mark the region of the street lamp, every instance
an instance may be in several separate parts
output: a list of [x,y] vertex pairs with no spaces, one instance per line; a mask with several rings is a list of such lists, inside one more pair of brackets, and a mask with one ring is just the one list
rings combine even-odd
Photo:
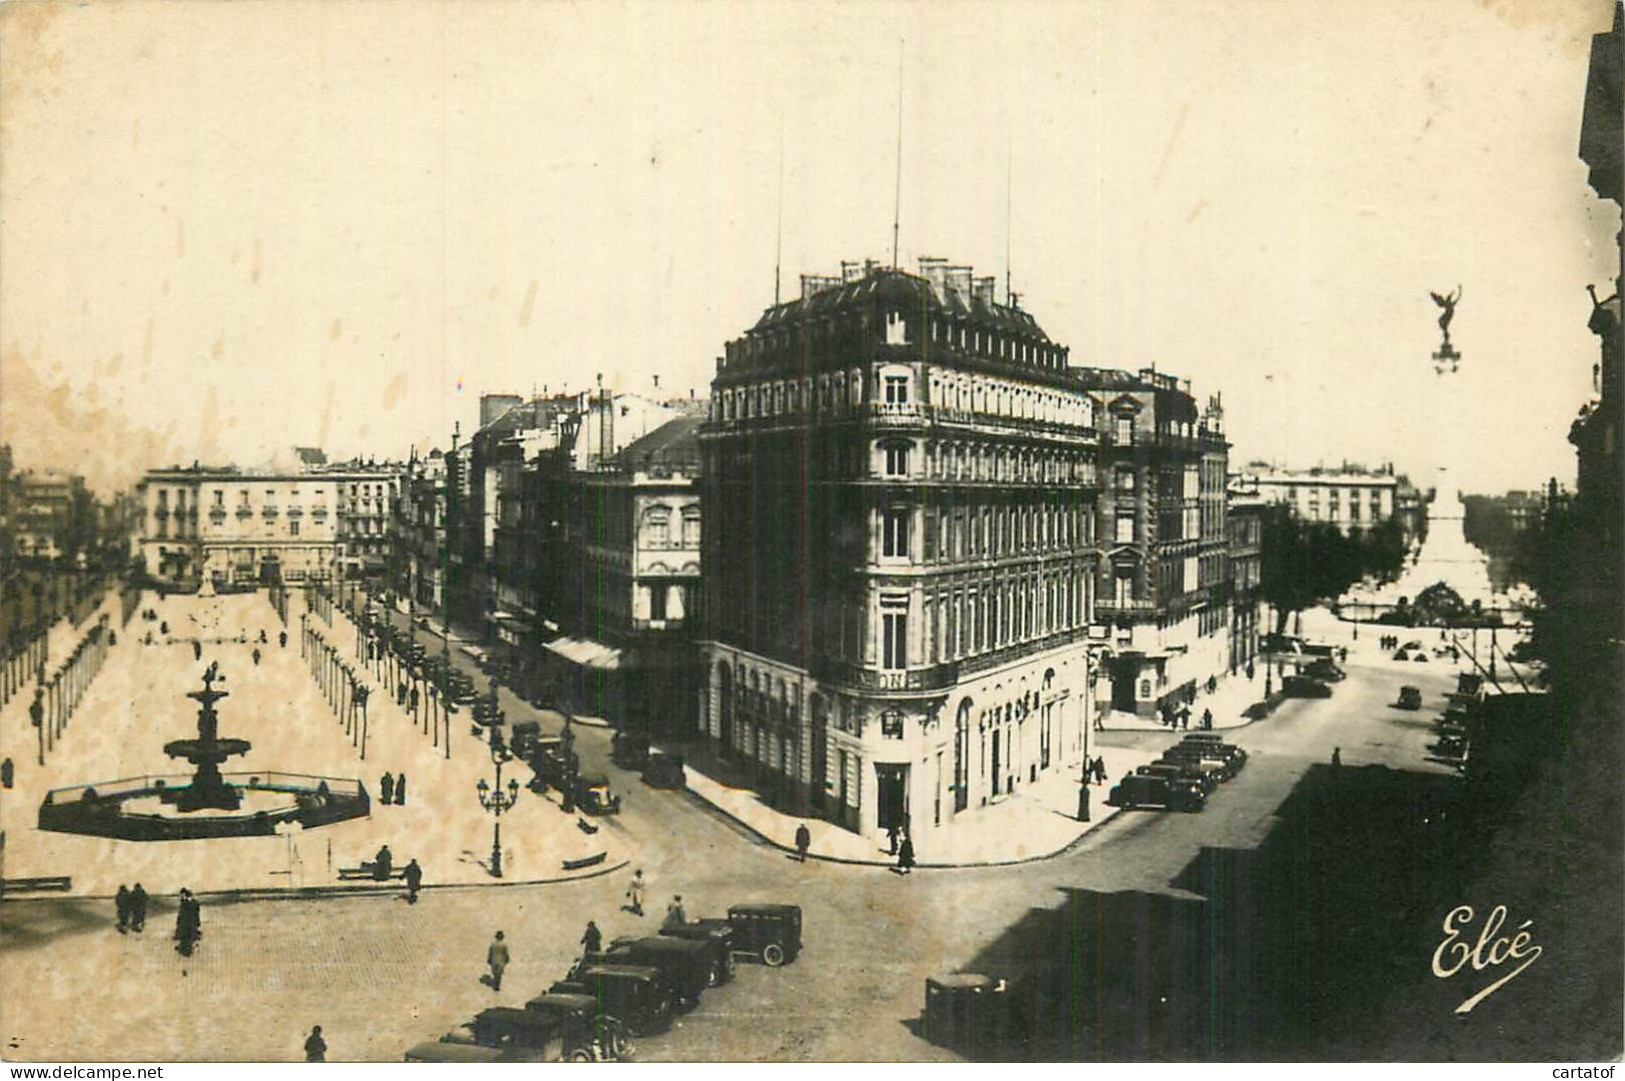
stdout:
[[495,766],[495,784],[490,784],[482,777],[476,785],[479,802],[482,808],[493,815],[494,825],[490,872],[493,877],[502,878],[500,838],[500,816],[516,804],[520,785],[517,779],[510,778],[505,793],[502,780],[502,766],[513,758],[501,739],[500,732],[493,729],[490,748],[492,760]]

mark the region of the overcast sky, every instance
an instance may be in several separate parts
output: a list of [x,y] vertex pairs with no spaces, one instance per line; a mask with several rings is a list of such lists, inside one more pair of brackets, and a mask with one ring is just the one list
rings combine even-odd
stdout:
[[[1608,0],[1193,3],[722,5],[441,4],[404,2],[8,5],[0,16],[0,422],[23,464],[68,464],[102,485],[128,481],[149,465],[202,458],[259,461],[288,443],[385,456],[448,442],[454,420],[471,430],[479,392],[588,387],[598,371],[623,390],[706,388],[721,350],[772,302],[782,140],[784,290],[847,259],[890,257],[900,42],[903,38],[902,262],[939,255],[1004,278],[1008,242],[1015,291],[1075,363],[1171,371],[1224,398],[1235,460],[1391,460],[1419,475],[1448,462],[1468,489],[1502,489],[1573,477],[1567,425],[1588,395],[1597,342],[1586,330],[1588,281],[1610,293],[1618,210],[1590,193],[1576,151],[1590,36],[1611,22]],[[1437,311],[1427,293],[1465,288],[1452,331],[1465,362],[1452,378],[1433,374]]]

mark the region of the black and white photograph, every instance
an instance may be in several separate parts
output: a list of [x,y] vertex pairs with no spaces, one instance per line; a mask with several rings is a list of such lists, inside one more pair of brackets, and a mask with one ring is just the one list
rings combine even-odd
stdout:
[[15,1077],[34,1064],[313,1064],[371,1077],[395,1063],[1106,1063],[1126,1074],[1174,1064],[1534,1063],[1562,1078],[1608,1078],[1625,1051],[1625,777],[1623,4],[1618,0],[809,0],[805,3],[491,0],[12,0],[0,4],[0,1056]]

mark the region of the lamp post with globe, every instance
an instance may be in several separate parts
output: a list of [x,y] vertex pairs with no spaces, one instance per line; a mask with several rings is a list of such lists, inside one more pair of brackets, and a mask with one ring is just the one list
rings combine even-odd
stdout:
[[488,783],[482,776],[478,782],[476,788],[481,807],[493,815],[494,825],[490,870],[492,877],[502,878],[502,856],[500,844],[500,817],[517,803],[519,786],[517,779],[510,778],[504,791],[502,776],[503,765],[513,757],[503,740],[499,729],[492,728],[490,750],[495,769],[495,784]]

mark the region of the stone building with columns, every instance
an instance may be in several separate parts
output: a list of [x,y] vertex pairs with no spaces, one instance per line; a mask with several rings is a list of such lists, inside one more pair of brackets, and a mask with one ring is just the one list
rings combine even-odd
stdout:
[[1093,718],[1088,641],[1096,576],[1095,512],[1098,399],[1068,370],[1067,355],[1017,303],[997,301],[994,280],[939,260],[922,260],[917,274],[869,263],[844,265],[839,276],[803,276],[801,297],[772,307],[720,357],[703,430],[699,734],[711,767],[752,786],[781,810],[822,816],[878,840],[892,827],[906,828],[927,854],[935,831],[1054,772],[1076,777]]

